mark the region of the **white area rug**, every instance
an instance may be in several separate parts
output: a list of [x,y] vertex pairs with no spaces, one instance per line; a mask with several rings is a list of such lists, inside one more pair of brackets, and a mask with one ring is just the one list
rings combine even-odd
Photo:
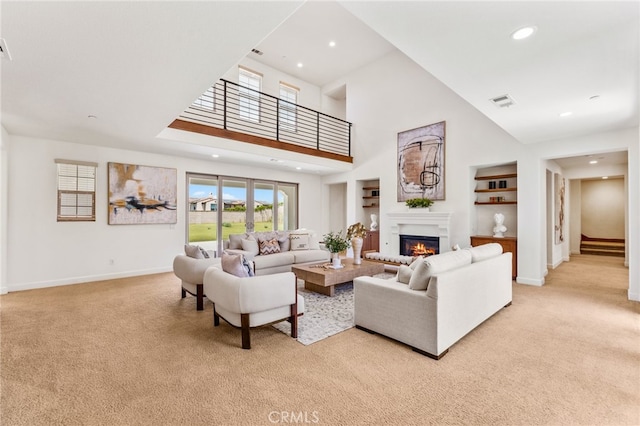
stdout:
[[[350,282],[335,286],[335,296],[331,297],[306,290],[303,285],[299,285],[298,292],[305,298],[305,313],[298,320],[298,341],[306,346],[353,327],[354,327],[354,307],[353,284]],[[290,334],[290,324],[286,321],[272,325],[278,330],[288,335]],[[393,274],[385,273],[376,275],[377,277],[386,278],[393,276]]]

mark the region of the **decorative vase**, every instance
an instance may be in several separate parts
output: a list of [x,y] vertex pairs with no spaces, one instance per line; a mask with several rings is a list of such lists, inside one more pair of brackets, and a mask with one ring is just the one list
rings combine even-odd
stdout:
[[363,238],[359,237],[353,237],[351,240],[351,245],[353,249],[354,259],[353,264],[361,264],[361,252],[363,245]]
[[341,268],[342,266],[340,257],[338,252],[334,253],[332,253],[332,267],[336,269]]

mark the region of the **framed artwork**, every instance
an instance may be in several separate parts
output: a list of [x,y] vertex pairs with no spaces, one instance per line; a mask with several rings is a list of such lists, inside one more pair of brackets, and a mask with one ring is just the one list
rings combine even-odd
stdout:
[[445,200],[445,121],[422,127],[398,133],[397,180],[397,201],[402,202],[412,198],[428,198],[432,200]]
[[174,224],[178,221],[176,207],[177,201],[177,169],[117,163],[110,163],[108,165],[108,180],[109,206],[108,223],[113,225],[122,224]]
[[555,222],[554,226],[555,242],[556,245],[564,242],[564,213],[565,183],[565,179],[558,173],[554,173],[555,204]]

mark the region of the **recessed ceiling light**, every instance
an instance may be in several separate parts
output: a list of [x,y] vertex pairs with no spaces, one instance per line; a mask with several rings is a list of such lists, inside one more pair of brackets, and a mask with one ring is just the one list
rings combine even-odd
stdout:
[[606,180],[607,178],[608,180],[608,176],[603,176],[602,179]]
[[336,46],[336,42],[334,41],[330,41],[329,44],[330,47],[334,47]]
[[300,61],[298,64],[297,62],[297,67],[300,68],[304,67],[303,66],[303,65]]
[[566,111],[568,112],[564,112],[558,115],[561,117],[567,117],[573,114],[571,111]]
[[211,156],[214,158],[219,158],[219,155],[217,154],[212,154]]
[[589,161],[589,164],[596,164],[599,162],[596,160],[593,160]]
[[302,168],[298,166],[297,168],[296,166],[296,170],[302,170]]
[[535,26],[526,26],[528,27],[524,27],[517,30],[511,34],[511,38],[515,40],[521,40],[525,39],[529,37],[535,33],[537,29]]

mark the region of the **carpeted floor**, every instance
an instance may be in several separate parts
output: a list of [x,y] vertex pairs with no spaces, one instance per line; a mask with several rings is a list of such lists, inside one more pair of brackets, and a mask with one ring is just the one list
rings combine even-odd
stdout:
[[172,273],[13,293],[0,297],[0,423],[4,425],[270,425],[280,423],[307,423],[334,425],[396,424],[527,425],[640,425],[640,304],[626,300],[628,274],[620,258],[582,255],[550,272],[543,288],[514,284],[514,304],[496,314],[453,346],[441,361],[429,359],[394,341],[352,328],[306,347],[270,326],[252,331],[252,350],[240,349],[240,332],[223,322],[214,329],[210,302],[204,312],[196,312],[194,297],[180,299],[179,282]]

